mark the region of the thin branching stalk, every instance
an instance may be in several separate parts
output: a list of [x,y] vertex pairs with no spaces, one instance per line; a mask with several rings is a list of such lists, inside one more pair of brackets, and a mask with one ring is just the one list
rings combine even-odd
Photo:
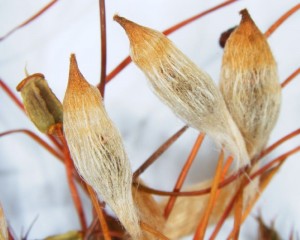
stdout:
[[100,91],[102,98],[104,98],[105,89],[106,79],[106,75],[107,55],[106,36],[106,19],[105,4],[105,0],[99,0],[100,21],[100,25],[101,41],[101,68],[100,79],[100,83],[98,87]]
[[[173,192],[179,192],[183,185],[191,166],[194,161],[199,150],[201,146],[205,136],[205,134],[199,134],[191,151],[191,152],[186,161],[178,178],[174,188],[173,187]],[[171,196],[169,199],[168,203],[167,203],[164,211],[164,215],[165,219],[167,219],[171,212],[176,200],[176,196]]]
[[16,31],[22,28],[30,23],[35,20],[44,13],[51,7],[56,3],[59,1],[57,0],[53,0],[49,3],[35,14],[25,21],[11,30],[6,34],[4,36],[0,37],[0,41],[2,41],[8,37]]

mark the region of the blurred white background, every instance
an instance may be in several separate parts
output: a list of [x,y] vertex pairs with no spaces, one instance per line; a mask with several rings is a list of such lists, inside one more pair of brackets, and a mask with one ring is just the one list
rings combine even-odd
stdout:
[[[65,0],[57,3],[37,20],[18,31],[0,43],[0,78],[14,90],[16,86],[25,76],[25,66],[30,74],[39,72],[44,74],[55,94],[62,100],[66,88],[70,53],[75,53],[82,73],[91,84],[98,84],[100,69],[100,40],[98,0]],[[79,228],[79,223],[70,196],[63,165],[29,138],[21,133],[0,138],[0,200],[10,225],[19,237],[22,229],[27,230],[32,221],[38,217],[28,239],[40,239],[52,234],[56,234]],[[171,113],[172,112],[159,101],[150,90],[145,77],[137,67],[131,64],[106,87],[106,107],[113,120],[120,130],[134,170],[170,136],[184,124]],[[175,44],[199,66],[210,74],[217,84],[223,50],[218,45],[219,36],[222,32],[238,24],[240,19],[239,10],[247,8],[258,26],[263,32],[285,12],[300,1],[296,0],[284,1],[280,0],[242,0],[206,16],[170,35]],[[159,30],[163,30],[187,18],[222,2],[218,0],[208,1],[153,0],[149,1],[125,0],[106,1],[107,13],[107,49],[108,56],[107,69],[109,73],[129,52],[129,42],[122,28],[111,19],[117,13],[141,24]],[[300,192],[299,188],[300,176],[300,163],[298,154],[288,160],[260,200],[242,229],[241,239],[256,239],[257,225],[253,217],[258,215],[260,209],[263,217],[268,224],[275,219],[275,227],[279,232],[283,239],[287,239],[292,229],[300,232]],[[167,190],[172,189],[177,177],[197,135],[196,131],[190,130],[141,177],[152,187]],[[280,79],[282,81],[300,66],[300,12],[297,12],[268,39],[278,64]],[[299,76],[283,90],[282,108],[280,118],[271,136],[270,143],[298,128],[300,120],[300,81]],[[17,0],[0,0],[0,32],[1,36],[42,8],[49,1]],[[0,132],[15,129],[25,128],[37,132],[33,125],[13,103],[4,92],[0,89]],[[210,177],[216,164],[217,152],[211,141],[207,138],[186,182],[193,183]],[[288,142],[268,156],[265,162],[299,145],[299,137]],[[232,226],[230,220],[222,230],[226,233]],[[223,239],[226,235],[220,235],[219,239]]]

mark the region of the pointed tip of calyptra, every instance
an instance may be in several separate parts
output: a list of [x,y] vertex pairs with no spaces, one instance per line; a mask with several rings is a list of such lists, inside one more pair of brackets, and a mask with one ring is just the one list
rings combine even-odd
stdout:
[[74,53],[72,53],[70,57],[69,75],[68,86],[68,90],[69,88],[76,89],[82,89],[83,86],[89,85],[88,83],[83,76],[80,71],[77,62],[76,57]]
[[250,15],[247,9],[243,9],[238,13],[240,13],[242,17],[241,22],[241,23],[252,22],[253,22],[253,20]]
[[79,70],[75,54],[73,52],[70,56],[69,74],[69,83],[71,80],[71,82],[75,80],[79,80],[81,79],[77,77],[80,75],[81,75],[80,70]]
[[118,15],[119,14],[115,14],[113,18],[113,20],[120,24],[123,29],[124,29],[127,34],[129,38],[130,39],[134,37],[135,37],[136,32],[141,29],[142,26],[141,26],[136,23]]
[[124,18],[118,15],[119,14],[114,14],[113,19],[115,21],[121,24],[121,22],[122,22]]
[[120,16],[117,14],[116,14],[113,16],[113,20],[120,24],[125,30],[127,24],[131,22],[125,18]]

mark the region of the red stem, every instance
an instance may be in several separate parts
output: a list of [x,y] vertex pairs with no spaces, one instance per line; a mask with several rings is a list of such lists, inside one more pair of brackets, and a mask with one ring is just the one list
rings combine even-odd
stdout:
[[285,81],[281,83],[281,87],[283,88],[287,86],[286,85],[290,83],[299,73],[300,75],[300,67],[294,71]]
[[133,174],[133,180],[136,180],[153,162],[158,159],[158,157],[162,155],[168,148],[169,147],[185,132],[188,127],[189,126],[185,126],[183,127],[173,135],[165,142],[148,158]]
[[0,133],[0,137],[4,137],[3,136],[12,134],[17,133],[22,133],[27,135],[33,139],[36,142],[43,147],[49,152],[63,162],[64,162],[64,157],[46,142],[37,135],[34,133],[28,130],[24,129],[15,129],[17,130],[13,130]]
[[283,23],[294,13],[298,10],[300,9],[300,4],[298,4],[296,5],[290,9],[279,18],[275,23],[271,25],[267,31],[265,32],[265,36],[268,37]]
[[49,3],[39,11],[28,19],[22,23],[11,30],[6,34],[4,36],[0,37],[0,41],[4,40],[16,31],[21,28],[27,25],[43,14],[46,11],[58,1],[59,0],[53,0]]
[[13,101],[24,113],[25,111],[25,110],[24,106],[20,100],[18,98],[6,84],[1,78],[0,80],[0,85],[1,87]]
[[100,83],[98,87],[102,96],[103,99],[104,97],[106,80],[106,73],[107,57],[107,53],[106,34],[106,20],[105,1],[103,0],[99,0],[100,22],[101,42],[101,66]]

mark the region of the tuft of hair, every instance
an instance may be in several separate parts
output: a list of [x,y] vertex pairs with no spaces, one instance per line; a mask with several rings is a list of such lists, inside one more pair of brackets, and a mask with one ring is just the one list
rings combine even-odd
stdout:
[[276,63],[269,46],[265,37],[257,27],[246,9],[240,12],[242,16],[240,24],[229,37],[225,45],[221,71],[220,84],[220,88],[231,115],[238,126],[245,140],[246,145],[250,158],[252,158],[259,154],[266,144],[270,134],[275,125],[278,118],[281,102],[281,88],[279,83]]
[[115,14],[114,20],[118,22],[125,30],[130,41],[131,49],[131,57],[133,61],[146,75],[151,85],[154,92],[166,105],[170,107],[175,114],[185,122],[192,127],[211,136],[220,146],[222,145],[237,159],[237,167],[243,166],[249,164],[249,159],[244,140],[238,128],[232,118],[227,108],[221,93],[208,74],[201,70],[186,56],[164,35],[160,32],[137,24]]
[[73,161],[79,173],[82,177],[111,208],[115,213],[122,224],[133,239],[140,239],[141,232],[138,214],[132,196],[132,175],[130,163],[126,154],[120,134],[109,117],[105,109],[100,93],[97,88],[89,84],[83,77],[78,68],[74,53],[71,54],[69,80],[63,103],[63,129]]

